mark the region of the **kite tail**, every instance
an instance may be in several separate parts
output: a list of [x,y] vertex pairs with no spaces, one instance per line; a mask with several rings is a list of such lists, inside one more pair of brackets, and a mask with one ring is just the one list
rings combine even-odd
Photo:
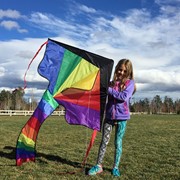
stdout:
[[24,78],[24,88],[22,89],[26,89],[27,85],[26,78],[27,73],[33,61],[39,53],[43,47],[45,45],[49,42],[47,41],[45,42],[41,45],[39,49],[31,60],[25,73]]
[[82,163],[82,166],[85,166],[89,153],[94,143],[95,137],[96,139],[97,131],[98,130],[93,130],[93,131],[90,142],[85,155],[84,159]]
[[52,114],[54,110],[58,107],[59,104],[57,103],[49,92],[50,91],[46,91],[43,96],[43,97],[39,103],[33,114],[25,125],[22,129],[17,141],[16,150],[16,165],[18,166],[22,165],[23,162],[34,161],[35,161],[36,152],[35,148],[36,146],[36,142],[39,130],[42,124],[47,118],[48,116]]

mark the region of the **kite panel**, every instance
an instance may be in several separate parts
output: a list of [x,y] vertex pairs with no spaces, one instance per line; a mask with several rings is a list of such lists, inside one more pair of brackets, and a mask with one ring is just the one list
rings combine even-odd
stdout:
[[16,153],[16,164],[20,165],[24,162],[31,161],[35,161],[35,157],[36,153],[35,148],[39,130],[44,121],[47,119],[60,104],[64,106],[66,110],[65,119],[70,124],[82,125],[94,130],[100,131],[103,119],[106,101],[108,86],[110,80],[113,64],[113,60],[109,59],[87,51],[71,46],[49,39],[47,40],[44,56],[38,67],[38,73],[49,81],[48,87],[33,114],[23,128],[17,140]]

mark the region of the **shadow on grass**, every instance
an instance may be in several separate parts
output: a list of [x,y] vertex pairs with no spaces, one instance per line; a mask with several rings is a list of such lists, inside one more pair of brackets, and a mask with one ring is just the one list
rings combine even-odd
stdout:
[[70,160],[66,159],[56,155],[47,154],[39,152],[39,154],[37,151],[36,155],[37,159],[36,160],[40,162],[43,162],[43,160],[38,158],[43,158],[49,161],[53,161],[58,162],[64,164],[71,165],[69,166],[77,167],[77,168],[81,167],[81,163],[77,162],[74,162]]
[[[80,162],[76,162],[63,158],[59,156],[48,154],[43,153],[39,152],[39,154],[37,151],[36,156],[36,161],[40,163],[48,163],[48,162],[41,159],[42,158],[43,158],[49,161],[53,161],[72,166],[75,168],[82,168],[82,163]],[[3,157],[8,159],[13,160],[15,161],[16,157],[16,148],[11,146],[5,146],[3,149],[3,151],[0,151],[0,157]],[[89,164],[87,163],[84,168],[85,170],[85,174],[87,174],[87,173],[91,166],[92,168],[92,164]],[[8,165],[11,166],[16,166],[16,164],[12,165]],[[0,166],[2,166],[1,164]],[[107,168],[106,170],[108,170]],[[8,152],[9,151],[11,152]]]
[[[54,155],[50,155],[42,153],[37,153],[37,157],[42,157],[50,161],[54,161],[59,162],[63,164],[66,164],[74,167],[75,168],[81,168],[80,172],[81,171],[85,171],[84,172],[87,176],[88,172],[92,166],[95,166],[93,165],[88,163],[87,162],[83,168],[82,163],[83,162],[74,162],[58,156]],[[110,171],[113,169],[106,168],[102,168],[106,171],[112,172]],[[39,159],[37,159],[37,161],[42,161]],[[76,172],[72,172],[73,175]]]
[[[39,152],[39,154],[37,151],[36,156],[36,161],[40,163],[47,163],[48,165],[48,162],[41,159],[42,158],[43,158],[49,161],[53,161],[72,166],[75,168],[79,168],[84,169],[85,173],[86,174],[87,174],[89,170],[93,165],[91,164],[86,163],[85,167],[82,167],[82,163],[80,162],[76,162],[63,158],[59,156],[48,154],[43,153]],[[3,151],[0,151],[0,157],[3,157],[11,160],[15,160],[16,158],[16,148],[11,146],[5,146],[3,149]],[[104,169],[104,170],[109,171],[111,171],[111,169],[105,168]],[[8,165],[11,166],[16,166],[16,164],[12,165]],[[9,151],[11,152],[6,152]],[[2,166],[1,164],[0,166]]]
[[[3,149],[4,151],[0,151],[0,157],[3,157],[11,160],[15,160],[15,156],[16,152],[15,153],[15,148],[10,146],[5,146]],[[0,165],[1,166],[16,166],[15,162],[14,164],[8,165]],[[9,152],[4,152],[8,150],[9,150],[11,151]]]
[[[4,157],[8,159],[15,159],[16,150],[15,152],[16,148],[10,146],[6,146],[2,149],[5,150],[5,151],[0,151],[0,157]],[[11,150],[11,152],[5,152],[7,150]]]

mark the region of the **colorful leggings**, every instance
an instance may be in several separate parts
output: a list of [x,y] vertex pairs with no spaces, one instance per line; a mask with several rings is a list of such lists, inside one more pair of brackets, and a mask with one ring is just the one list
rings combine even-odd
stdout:
[[122,121],[118,121],[106,120],[104,124],[102,135],[101,145],[100,146],[98,155],[97,164],[101,165],[106,151],[106,148],[109,142],[111,133],[112,131],[113,126],[116,125],[115,128],[115,143],[114,141],[115,147],[114,165],[115,168],[118,168],[119,166],[121,156],[122,152],[122,139],[125,133],[126,125],[127,121],[126,120]]

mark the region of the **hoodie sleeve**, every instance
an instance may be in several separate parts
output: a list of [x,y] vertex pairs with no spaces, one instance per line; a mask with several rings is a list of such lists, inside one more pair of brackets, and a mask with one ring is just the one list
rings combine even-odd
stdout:
[[134,90],[134,80],[130,80],[126,88],[122,91],[118,91],[114,89],[111,87],[108,88],[108,94],[112,95],[115,99],[123,101],[127,101],[132,95]]

